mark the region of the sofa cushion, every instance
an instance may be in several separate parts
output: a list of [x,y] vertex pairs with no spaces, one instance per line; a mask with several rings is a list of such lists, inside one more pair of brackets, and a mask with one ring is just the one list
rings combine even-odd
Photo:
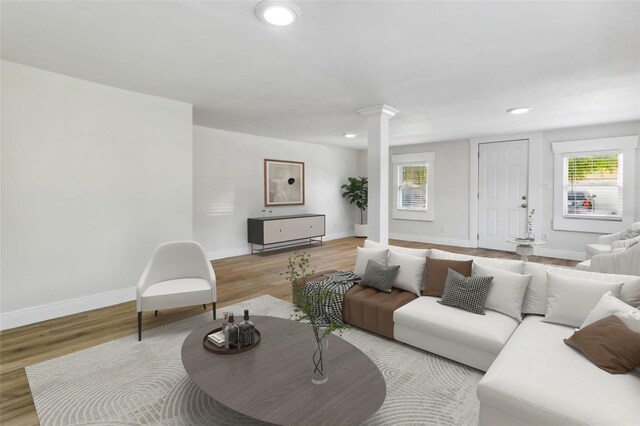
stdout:
[[595,255],[600,254],[609,253],[612,249],[611,245],[605,244],[588,244],[587,246],[586,244],[586,249],[587,259],[589,259]]
[[589,271],[590,269],[590,267],[591,259],[589,259],[578,263],[575,267],[575,269],[583,271]]
[[602,295],[595,307],[591,311],[580,327],[583,328],[599,320],[611,315],[631,313],[640,313],[640,310],[637,309],[621,301],[621,300],[614,296],[612,292],[607,292]]
[[385,244],[366,239],[363,246],[364,248],[383,249],[388,249],[390,253],[393,252],[399,254],[405,254],[425,258],[429,255],[431,249],[422,249],[403,247]]
[[466,261],[427,258],[426,269],[424,276],[423,295],[428,296],[440,297],[442,296],[449,269],[452,269],[466,277],[471,276],[473,260],[464,260]]
[[634,372],[624,375],[612,375],[595,367],[579,353],[564,344],[563,339],[567,338],[574,332],[571,327],[541,322],[541,316],[527,316],[516,330],[478,385],[478,397],[480,401],[480,425],[488,425],[491,420],[483,419],[483,405],[489,405],[515,420],[510,424],[578,424],[601,425],[628,425],[637,424],[640,417],[640,373]]
[[526,262],[524,266],[524,274],[532,275],[531,280],[525,292],[522,308],[522,314],[538,314],[543,315],[546,313],[547,305],[547,275],[546,273],[549,268],[548,265],[532,262]]
[[398,275],[393,286],[406,291],[409,291],[416,294],[416,296],[420,296],[422,291],[423,281],[425,271],[426,257],[420,257],[407,254],[397,253],[393,251],[390,251],[389,256],[389,265],[397,265],[400,267]]
[[455,342],[459,342],[493,354],[498,354],[518,325],[518,321],[506,315],[492,311],[486,311],[486,315],[481,316],[462,310],[438,304],[438,298],[424,296],[416,299],[396,310],[393,316],[394,322],[403,326],[421,331],[425,333]]
[[390,293],[385,293],[370,287],[367,287],[357,284],[350,289],[345,295],[343,306],[343,320],[347,323],[381,335],[389,338],[393,338],[393,315],[395,310],[417,298],[415,294],[395,288],[392,288]]
[[532,276],[515,273],[498,268],[494,268],[479,264],[474,265],[474,274],[481,276],[490,276],[494,278],[485,304],[485,308],[497,311],[510,316],[519,321],[522,319],[521,309],[525,292],[531,280]]
[[549,267],[548,270],[551,273],[562,276],[586,279],[587,280],[591,280],[613,282],[622,282],[624,283],[620,292],[619,298],[623,301],[635,307],[640,307],[640,276],[617,274],[613,274],[594,272],[589,272],[566,268],[553,267]]
[[640,334],[629,330],[616,315],[610,315],[576,331],[570,338],[564,340],[566,344],[579,351],[599,368],[612,374],[625,374],[640,366]]
[[356,260],[353,272],[358,276],[363,277],[366,271],[367,264],[370,259],[384,266],[388,264],[388,249],[372,249],[357,247]]
[[543,321],[553,323],[561,324],[574,327],[579,327],[585,320],[591,311],[597,304],[600,299],[606,292],[611,291],[614,295],[618,295],[622,286],[622,282],[611,282],[591,280],[562,276],[547,272],[548,285],[547,304],[547,312]]
[[177,306],[186,306],[200,304],[204,301],[213,302],[213,296],[211,284],[207,280],[199,278],[185,278],[163,281],[150,286],[141,294],[141,310],[155,310],[173,308]]
[[479,276],[467,277],[449,268],[442,299],[439,302],[443,305],[460,308],[473,313],[481,315],[485,315],[484,308],[490,288],[492,284],[493,277],[483,277]]
[[361,285],[372,287],[389,294],[398,275],[400,266],[396,265],[389,265],[387,266],[370,259],[367,264],[364,275],[362,276]]

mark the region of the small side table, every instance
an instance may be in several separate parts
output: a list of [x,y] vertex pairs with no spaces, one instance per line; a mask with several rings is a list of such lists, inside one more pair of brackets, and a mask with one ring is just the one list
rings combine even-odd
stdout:
[[521,256],[521,260],[528,262],[528,256],[533,255],[534,250],[534,246],[546,244],[546,241],[540,240],[523,240],[512,238],[510,238],[505,241],[512,244],[516,244],[515,252]]

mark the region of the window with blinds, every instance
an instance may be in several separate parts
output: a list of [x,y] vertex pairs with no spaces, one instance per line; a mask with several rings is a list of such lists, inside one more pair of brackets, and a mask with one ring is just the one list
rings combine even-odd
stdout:
[[417,163],[415,164],[403,164],[398,167],[399,195],[397,209],[414,210],[427,210],[428,206],[428,163]]
[[623,207],[623,154],[619,152],[597,153],[565,153],[563,161],[563,197],[565,201],[563,208],[563,217],[574,218],[603,218],[618,219],[622,217]]

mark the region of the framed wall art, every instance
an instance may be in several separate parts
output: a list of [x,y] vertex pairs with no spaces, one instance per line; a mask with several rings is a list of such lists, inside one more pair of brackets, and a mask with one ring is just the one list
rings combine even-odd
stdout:
[[265,206],[303,205],[305,201],[305,185],[304,162],[264,159],[264,190]]

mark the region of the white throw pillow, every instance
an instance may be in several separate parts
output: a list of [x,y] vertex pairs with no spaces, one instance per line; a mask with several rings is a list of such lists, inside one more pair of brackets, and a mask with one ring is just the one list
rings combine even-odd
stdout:
[[583,328],[588,325],[606,317],[617,314],[623,314],[635,312],[640,312],[640,311],[625,303],[616,297],[609,291],[602,295],[602,296],[596,305],[579,328]]
[[395,282],[394,287],[411,292],[419,296],[421,296],[422,285],[426,262],[426,258],[397,253],[391,250],[389,254],[389,265],[399,265],[400,267],[398,275]]
[[534,314],[545,315],[547,310],[547,271],[550,266],[533,262],[526,262],[524,265],[524,274],[531,274],[532,277],[524,296],[522,310],[522,314]]
[[361,278],[364,276],[367,264],[370,259],[386,267],[388,264],[388,249],[373,249],[357,247],[357,251],[356,260],[353,272]]
[[488,296],[485,305],[487,309],[497,311],[521,321],[522,317],[521,308],[525,292],[532,276],[520,274],[479,264],[474,261],[473,268],[473,275],[493,277],[493,282],[489,290]]
[[624,283],[620,292],[619,298],[626,303],[632,306],[640,308],[640,276],[583,271],[569,268],[550,267],[548,271],[556,275],[576,278],[614,283]]
[[623,284],[622,282],[611,282],[590,280],[557,275],[547,271],[547,312],[543,321],[552,323],[556,323],[579,328],[605,292],[610,291],[615,295],[619,295]]
[[615,314],[628,329],[636,333],[640,333],[640,311],[635,312],[628,312],[623,314],[619,313]]
[[425,258],[429,255],[430,251],[429,249],[421,249],[401,247],[397,246],[384,244],[367,239],[364,243],[364,248],[383,249],[389,249],[390,253],[393,252],[400,254],[410,255]]

